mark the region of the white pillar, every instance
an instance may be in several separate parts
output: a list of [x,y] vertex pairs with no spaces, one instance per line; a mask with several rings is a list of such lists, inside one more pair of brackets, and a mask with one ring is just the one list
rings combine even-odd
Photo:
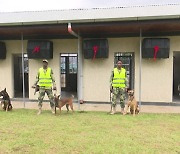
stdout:
[[21,40],[22,54],[22,72],[23,82],[22,80],[23,84],[23,95],[24,109],[25,107],[25,88],[24,75],[24,51],[23,38],[23,33],[21,33]]
[[83,100],[83,62],[82,47],[82,37],[80,36],[78,36],[78,79],[77,83],[78,83],[77,87],[78,99],[78,110],[80,110],[80,101]]
[[83,56],[82,52],[83,54],[82,49],[82,38],[79,34],[75,33],[72,29],[71,23],[68,23],[68,32],[72,35],[78,38],[78,67],[77,82],[77,87],[78,103],[78,110],[80,110],[80,101],[83,101]]

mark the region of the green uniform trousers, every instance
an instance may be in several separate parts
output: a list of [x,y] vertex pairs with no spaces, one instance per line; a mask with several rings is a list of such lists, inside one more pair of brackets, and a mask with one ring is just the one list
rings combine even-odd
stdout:
[[113,92],[111,93],[113,93],[112,100],[112,106],[115,107],[116,107],[118,97],[119,99],[120,97],[120,104],[121,108],[124,108],[125,106],[125,88],[113,88]]
[[50,104],[51,108],[54,108],[54,97],[52,91],[52,89],[45,89],[45,87],[40,87],[39,91],[38,104],[39,108],[43,107],[42,106],[42,104],[45,94],[46,93],[50,101]]

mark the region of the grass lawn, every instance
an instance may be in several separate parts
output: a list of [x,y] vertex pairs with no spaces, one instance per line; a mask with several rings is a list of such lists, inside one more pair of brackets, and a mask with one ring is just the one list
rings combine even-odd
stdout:
[[168,153],[166,154],[175,153],[180,153],[180,114],[141,114],[136,117],[133,117],[129,115],[124,116],[119,114],[113,115],[109,115],[104,112],[83,112],[85,113],[75,112],[74,114],[70,113],[62,112],[62,115],[53,116],[50,111],[43,111],[40,117],[36,115],[37,110],[17,109],[12,110],[14,111],[6,113],[0,109],[0,154],[9,153],[33,153],[47,153],[74,154],[81,153],[85,154],[92,153],[102,154],[137,153]]

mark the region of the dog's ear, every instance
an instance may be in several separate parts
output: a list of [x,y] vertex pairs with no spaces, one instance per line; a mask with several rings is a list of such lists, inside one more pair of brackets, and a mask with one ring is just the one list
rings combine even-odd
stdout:
[[131,90],[130,88],[127,88],[127,92]]
[[128,92],[132,89],[129,88],[127,88],[127,92]]
[[4,90],[6,93],[6,88]]

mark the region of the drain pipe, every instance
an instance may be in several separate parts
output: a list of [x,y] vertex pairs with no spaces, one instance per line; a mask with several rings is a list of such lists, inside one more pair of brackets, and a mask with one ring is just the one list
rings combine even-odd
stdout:
[[139,108],[141,112],[141,87],[142,89],[141,82],[142,80],[141,79],[142,75],[141,77],[142,73],[142,30],[140,29],[139,43],[141,44],[139,44],[140,46],[139,52],[140,50],[139,59]]
[[71,23],[68,23],[68,32],[74,36],[79,38],[80,36],[73,31],[71,25]]
[[83,64],[82,60],[82,56],[83,58],[82,53],[82,38],[81,36],[77,34],[72,30],[71,23],[68,23],[68,32],[72,35],[78,38],[78,72],[77,76],[78,74],[77,88],[78,104],[78,110],[80,110],[80,103],[84,102],[83,101],[83,73],[82,69],[83,71],[82,62]]

